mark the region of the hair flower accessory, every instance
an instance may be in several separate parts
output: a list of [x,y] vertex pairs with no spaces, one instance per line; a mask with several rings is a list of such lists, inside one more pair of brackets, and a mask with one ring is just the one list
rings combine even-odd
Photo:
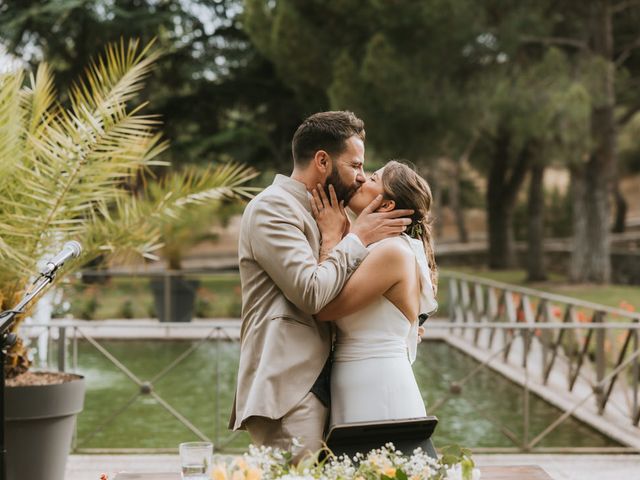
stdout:
[[421,238],[423,234],[423,222],[421,219],[420,221],[416,221],[410,225],[409,226],[407,230],[408,235],[413,238]]

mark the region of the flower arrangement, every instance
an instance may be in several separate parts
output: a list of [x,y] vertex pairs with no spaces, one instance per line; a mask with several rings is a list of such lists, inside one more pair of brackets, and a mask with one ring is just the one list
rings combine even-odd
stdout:
[[[256,447],[251,445],[248,452],[241,456],[219,456],[215,458],[210,470],[212,480],[480,480],[480,472],[475,466],[470,450],[455,445],[444,447],[438,460],[433,459],[419,448],[413,451],[412,455],[405,455],[394,447],[392,443],[388,443],[384,447],[371,451],[366,455],[358,453],[356,457],[336,456],[330,451],[325,449],[304,458],[297,465],[292,462],[292,453],[269,447]],[[107,476],[103,474],[99,480],[108,480]]]
[[212,480],[479,480],[481,471],[476,469],[469,450],[456,446],[444,447],[440,458],[437,461],[418,448],[410,455],[405,455],[389,443],[382,448],[370,451],[367,455],[359,454],[353,458],[343,456],[337,457],[326,449],[305,458],[296,465],[292,463],[292,453],[266,447],[249,446],[249,452],[228,462],[214,462],[211,471]]

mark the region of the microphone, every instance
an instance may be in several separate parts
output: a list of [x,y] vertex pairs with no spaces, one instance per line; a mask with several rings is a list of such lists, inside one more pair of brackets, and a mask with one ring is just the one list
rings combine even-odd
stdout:
[[70,259],[79,257],[82,251],[82,247],[78,241],[67,241],[64,245],[61,251],[56,256],[49,260],[44,268],[41,272],[41,275],[49,276],[58,270],[61,267]]

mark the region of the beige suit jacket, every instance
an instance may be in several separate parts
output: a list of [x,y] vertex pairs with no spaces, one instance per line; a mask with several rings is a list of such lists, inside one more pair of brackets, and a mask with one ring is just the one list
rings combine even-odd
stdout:
[[331,332],[329,323],[318,322],[312,317],[340,292],[349,276],[367,255],[367,250],[355,236],[346,236],[333,251],[328,259],[319,264],[320,233],[311,212],[307,190],[303,184],[286,176],[277,175],[273,183],[250,202],[244,212],[241,224],[239,247],[239,263],[242,291],[242,317],[240,358],[234,405],[228,428],[241,429],[245,420],[252,416],[280,419],[297,404],[310,390],[321,371],[329,355],[331,346]]

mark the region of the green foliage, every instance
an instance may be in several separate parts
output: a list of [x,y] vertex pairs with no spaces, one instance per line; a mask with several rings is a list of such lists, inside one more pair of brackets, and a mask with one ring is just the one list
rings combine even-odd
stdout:
[[482,192],[478,189],[477,184],[471,180],[463,176],[460,180],[461,198],[462,208],[482,208],[485,204],[485,199]]
[[[25,73],[21,70],[0,74],[0,167],[5,173],[0,179],[3,196],[0,206],[0,308],[13,307],[37,268],[37,263],[67,239],[81,239],[84,249],[80,259],[65,266],[65,274],[100,256],[134,254],[150,258],[161,245],[161,229],[187,213],[193,207],[214,205],[222,199],[246,198],[252,190],[243,184],[257,175],[251,168],[234,165],[224,165],[204,170],[186,169],[182,172],[155,180],[149,179],[148,169],[163,165],[156,156],[167,147],[156,130],[159,121],[154,117],[142,114],[143,103],[131,109],[130,102],[135,100],[159,53],[150,45],[141,49],[137,41],[109,45],[104,55],[90,65],[84,78],[78,81],[68,95],[70,107],[65,108],[56,102],[52,75],[44,63],[23,87]],[[24,351],[17,349],[8,356],[11,365],[25,369]],[[82,316],[90,318],[97,308],[96,299],[90,297],[82,309]],[[143,178],[146,188],[135,193],[131,192],[131,179]]]
[[[41,255],[60,242],[61,238],[88,238],[86,260],[95,257],[104,247],[105,236],[98,238],[94,230],[99,226],[117,231],[119,227],[112,217],[112,204],[122,204],[133,197],[120,186],[138,172],[160,163],[154,157],[167,146],[153,129],[158,123],[153,117],[141,114],[140,109],[127,110],[126,104],[140,87],[158,54],[147,48],[140,50],[136,41],[125,47],[124,43],[109,48],[105,56],[92,65],[85,80],[78,83],[71,93],[71,108],[61,109],[54,102],[53,80],[49,70],[43,63],[27,87],[22,87],[23,71],[4,74],[0,83],[0,97],[15,105],[2,111],[0,118],[2,137],[0,141],[8,154],[0,156],[0,167],[5,173],[0,181],[4,197],[0,209],[0,267],[0,290],[5,292],[8,284],[32,274]],[[127,243],[137,243],[136,232],[119,232]],[[143,251],[152,247],[154,237],[147,234],[148,241]]]
[[397,4],[376,1],[366,2],[280,1],[269,5],[260,0],[247,0],[244,18],[247,32],[264,55],[274,62],[283,79],[293,88],[309,110],[319,108],[352,109],[366,121],[369,143],[379,155],[408,158],[419,164],[436,156],[438,136],[452,127],[452,119],[459,121],[469,112],[469,102],[459,95],[465,84],[462,73],[469,66],[464,57],[464,48],[479,33],[478,22],[483,16],[476,2],[461,0],[455,2],[435,0]]
[[570,194],[561,192],[557,187],[550,192],[546,192],[545,205],[546,212],[545,215],[545,224],[547,236],[555,238],[566,238],[572,236],[572,208]]
[[462,474],[463,480],[471,480],[473,469],[475,464],[472,458],[472,453],[470,449],[464,448],[458,445],[450,445],[442,447],[441,451],[442,457],[440,461],[443,465],[450,466],[460,464],[462,468]]
[[[545,238],[567,238],[572,236],[572,212],[571,199],[568,192],[561,192],[559,189],[555,188],[550,191],[545,191],[544,202],[544,226]],[[513,219],[514,235],[517,241],[526,241],[528,238],[528,204],[524,201],[520,201],[515,205]]]
[[[90,299],[95,296],[97,303],[92,311],[91,318],[99,320],[118,318],[158,318],[154,301],[147,277],[143,276],[115,277],[100,285],[88,285],[80,280],[61,284],[62,296],[61,301],[55,307],[53,316],[60,319],[69,316],[75,318],[85,318],[86,307]],[[242,303],[239,276],[222,274],[188,278],[199,280],[200,285],[197,289],[195,305],[196,318],[240,318]],[[124,316],[123,312],[131,311],[131,316]],[[95,295],[99,290],[99,296]]]
[[126,299],[121,305],[119,313],[120,318],[130,319],[135,317],[133,306],[133,301],[130,299]]
[[635,2],[588,2],[568,1],[562,2],[540,1],[540,11],[547,14],[543,32],[538,31],[533,35],[526,35],[528,48],[544,52],[552,45],[562,49],[567,56],[571,73],[583,90],[579,95],[588,99],[588,115],[587,128],[581,129],[585,134],[577,149],[567,152],[567,162],[572,166],[573,178],[577,184],[589,179],[589,187],[584,194],[580,193],[576,201],[576,215],[585,216],[584,221],[575,224],[581,231],[574,232],[576,245],[572,265],[572,277],[576,282],[593,281],[601,283],[610,281],[610,269],[606,239],[610,228],[610,209],[609,192],[611,179],[617,180],[618,168],[616,132],[630,120],[640,107],[640,94],[636,88],[640,72],[640,59],[637,40],[637,26],[640,19],[640,5]]
[[227,304],[226,317],[231,318],[240,318],[242,310],[242,297],[238,294],[232,297],[231,296],[231,301]]
[[[486,202],[482,191],[480,190],[475,182],[463,174],[459,180],[460,196],[461,205],[464,209],[479,208],[484,208]],[[449,206],[451,201],[449,189],[445,187],[442,192],[441,203],[442,206]]]
[[513,228],[514,238],[518,241],[525,241],[527,238],[528,216],[527,207],[527,203],[521,201],[516,204],[513,211]]
[[[479,85],[486,95],[486,107],[490,111],[480,128],[485,140],[495,138],[499,131],[508,132],[511,139],[508,154],[509,164],[512,164],[526,145],[536,144],[535,161],[550,164],[566,165],[581,160],[588,148],[589,118],[591,108],[590,97],[585,86],[573,78],[568,57],[558,49],[549,49],[541,59],[529,59],[524,62],[508,62],[479,78]],[[492,150],[480,149],[473,159],[482,169],[488,169],[496,154]]]
[[212,311],[212,305],[210,301],[200,296],[199,295],[196,299],[194,311],[197,318],[213,318]]
[[147,303],[146,308],[146,313],[149,319],[150,318],[157,318],[158,314],[155,306],[155,302],[152,301]]
[[145,44],[155,37],[163,52],[154,73],[145,86],[144,97],[149,99],[165,122],[164,135],[172,143],[160,158],[173,163],[202,163],[236,161],[262,167],[288,165],[289,139],[302,113],[291,92],[278,78],[272,66],[254,47],[244,32],[239,17],[242,7],[242,0],[134,0],[79,0],[47,2],[40,0],[4,0],[0,6],[0,40],[11,52],[34,64],[41,58],[46,58],[56,75],[55,83],[64,103],[67,91],[89,60],[100,52],[105,44],[123,39],[140,38]]
[[636,115],[621,129],[619,137],[619,148],[620,170],[623,174],[627,172],[632,173],[640,173],[640,143],[638,140],[640,137],[640,115]]
[[215,216],[222,204],[236,197],[250,198],[257,189],[243,185],[257,176],[257,172],[244,166],[229,164],[214,168],[203,169],[189,166],[179,173],[165,177],[157,183],[149,185],[147,192],[149,204],[170,204],[174,198],[184,198],[189,203],[197,204],[199,208],[185,211],[181,208],[183,200],[178,200],[176,210],[166,211],[173,221],[163,223],[161,227],[161,236],[163,243],[162,251],[170,269],[181,270],[181,259],[184,252],[194,245],[204,240],[216,238],[210,231],[215,222]]
[[96,318],[95,315],[99,306],[98,297],[98,293],[95,288],[91,288],[84,291],[81,297],[71,306],[71,312],[74,318],[86,320],[92,320]]

